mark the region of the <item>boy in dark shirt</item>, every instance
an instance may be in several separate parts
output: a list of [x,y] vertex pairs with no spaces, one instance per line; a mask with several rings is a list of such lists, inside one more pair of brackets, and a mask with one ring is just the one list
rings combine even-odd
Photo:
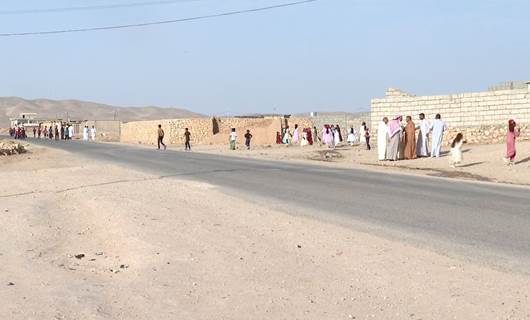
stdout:
[[164,135],[165,135],[164,130],[163,130],[161,125],[159,123],[158,128],[158,147],[159,151],[160,149],[161,144],[164,148],[164,150],[166,150],[166,146],[163,141]]
[[251,135],[250,130],[247,130],[245,136],[244,134],[245,140],[245,144],[247,148],[247,150],[250,150],[250,145],[252,137],[252,133]]
[[185,128],[185,134],[184,132],[185,140],[185,150],[188,151],[188,150],[191,151],[191,146],[190,142],[191,138],[191,134],[188,128]]

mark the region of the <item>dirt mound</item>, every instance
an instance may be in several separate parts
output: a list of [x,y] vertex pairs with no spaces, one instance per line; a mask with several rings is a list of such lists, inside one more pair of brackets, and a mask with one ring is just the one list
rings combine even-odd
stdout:
[[0,155],[4,155],[4,156],[8,155],[12,155],[19,154],[27,152],[26,151],[25,147],[20,143],[16,141],[10,140],[0,140]]

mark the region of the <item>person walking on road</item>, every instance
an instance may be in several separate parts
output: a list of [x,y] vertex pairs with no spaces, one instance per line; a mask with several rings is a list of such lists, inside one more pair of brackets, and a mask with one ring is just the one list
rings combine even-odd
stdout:
[[252,137],[253,137],[251,133],[250,134],[250,130],[247,130],[247,131],[244,137],[245,137],[245,144],[247,148],[247,150],[250,150],[251,142]]
[[184,136],[185,140],[185,151],[191,151],[191,143],[190,145],[191,138],[191,134],[188,128],[185,128]]
[[230,150],[236,150],[237,135],[235,127],[234,129],[233,127],[229,136],[230,148]]
[[167,148],[163,141],[164,137],[165,134],[163,129],[162,128],[161,124],[159,124],[158,127],[158,141],[157,139],[158,150],[160,150],[161,146],[161,144],[164,148],[165,151]]
[[509,165],[514,165],[515,161],[516,153],[516,138],[520,136],[520,128],[516,127],[516,122],[512,119],[510,119],[508,125],[508,130],[506,138],[507,151],[506,154],[506,163]]
[[92,126],[90,130],[90,137],[93,142],[97,141],[96,140],[96,130],[95,126]]

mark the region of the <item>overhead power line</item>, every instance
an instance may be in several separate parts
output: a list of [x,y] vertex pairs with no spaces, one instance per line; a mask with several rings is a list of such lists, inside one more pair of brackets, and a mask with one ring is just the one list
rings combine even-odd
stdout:
[[225,12],[214,14],[167,20],[165,20],[141,23],[107,26],[82,28],[62,29],[43,31],[18,32],[10,33],[0,33],[0,37],[34,36],[85,32],[96,31],[112,30],[132,28],[137,28],[168,24],[201,20],[244,14],[295,6],[318,1],[320,0],[303,0],[299,1],[286,3],[281,4],[255,8]]
[[151,1],[137,2],[117,4],[97,5],[87,6],[63,7],[54,8],[32,9],[3,10],[0,10],[0,15],[16,15],[31,14],[52,13],[95,10],[113,9],[124,8],[141,7],[162,5],[166,5],[178,3],[196,1],[200,0],[166,0],[164,1]]

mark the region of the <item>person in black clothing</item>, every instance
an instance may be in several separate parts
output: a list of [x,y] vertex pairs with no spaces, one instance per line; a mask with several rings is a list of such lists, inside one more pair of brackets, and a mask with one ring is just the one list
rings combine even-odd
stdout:
[[164,148],[164,150],[166,150],[166,146],[163,141],[164,135],[165,135],[164,131],[161,126],[161,124],[159,124],[158,127],[158,147],[159,151],[160,149],[161,144]]
[[191,151],[191,146],[190,142],[191,138],[191,134],[188,128],[185,128],[185,134],[184,132],[185,140],[185,150],[188,151],[188,150]]
[[253,137],[251,133],[250,134],[250,130],[247,130],[245,136],[244,134],[245,140],[245,144],[247,148],[247,150],[250,150],[250,146],[252,137]]

